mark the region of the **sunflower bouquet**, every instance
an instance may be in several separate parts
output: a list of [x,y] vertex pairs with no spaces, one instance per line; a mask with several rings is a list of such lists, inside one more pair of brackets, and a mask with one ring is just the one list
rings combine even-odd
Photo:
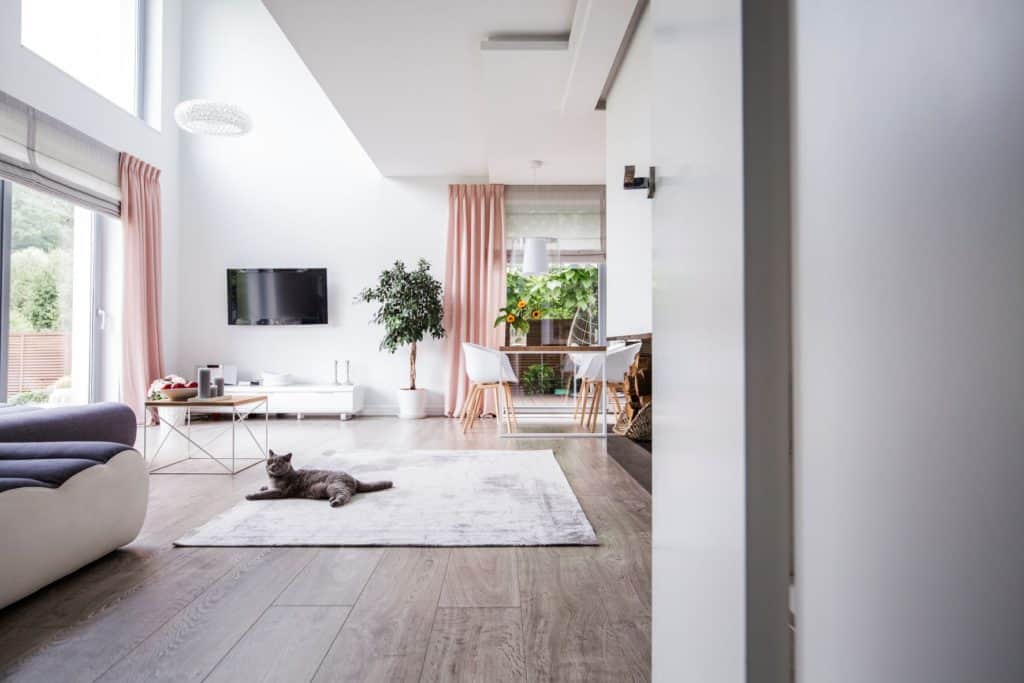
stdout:
[[543,314],[540,308],[533,306],[524,298],[509,302],[504,308],[499,309],[499,314],[495,321],[494,327],[504,323],[510,328],[525,335],[529,330],[531,320],[540,320]]

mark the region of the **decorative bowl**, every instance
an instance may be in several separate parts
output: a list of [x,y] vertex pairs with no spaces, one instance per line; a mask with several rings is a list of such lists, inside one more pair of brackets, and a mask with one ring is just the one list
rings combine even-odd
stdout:
[[195,397],[198,393],[198,388],[183,388],[181,389],[160,389],[159,393],[168,399],[174,401],[180,401]]

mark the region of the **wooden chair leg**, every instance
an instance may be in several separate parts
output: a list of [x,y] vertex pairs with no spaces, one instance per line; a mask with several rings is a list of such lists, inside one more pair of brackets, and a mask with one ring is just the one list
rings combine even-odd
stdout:
[[473,383],[470,387],[468,394],[464,402],[463,409],[461,415],[461,421],[462,433],[466,432],[468,423],[468,419],[470,412],[472,403],[475,397],[476,385]]
[[581,383],[580,395],[581,399],[580,405],[580,409],[578,417],[578,422],[582,427],[585,423],[589,408],[590,393],[592,388],[592,382],[587,379],[583,379]]
[[476,420],[479,415],[481,399],[484,391],[479,385],[474,385],[466,423],[463,429],[463,433],[472,428]]
[[494,402],[496,423],[504,418],[501,411],[501,401],[499,397],[499,384],[493,384],[488,387],[488,390],[492,392],[494,397]]
[[479,395],[481,390],[479,384],[473,384],[471,390],[470,396],[467,400],[465,422],[468,425],[473,418],[473,412],[478,409],[478,405]]
[[619,385],[611,383],[608,383],[607,390],[608,390],[608,394],[613,404],[616,420],[620,417],[622,410],[622,406],[618,396]]
[[463,404],[461,413],[459,414],[459,418],[462,423],[464,423],[468,414],[469,410],[469,404],[475,389],[475,385],[471,384],[465,400]]
[[601,402],[601,399],[604,388],[603,384],[599,382],[593,383],[594,389],[594,394],[591,405],[591,409],[588,422],[588,428],[591,432],[595,431],[597,419]]
[[470,417],[470,422],[469,429],[473,428],[477,420],[479,420],[486,406],[486,387],[481,386],[478,390],[473,410]]
[[518,429],[518,423],[513,401],[513,394],[509,383],[502,383],[506,400],[506,415],[508,423],[509,433]]
[[588,426],[592,419],[591,416],[596,410],[596,406],[601,389],[600,382],[593,380],[588,380],[589,392],[589,406],[585,401],[584,408],[584,414],[581,420],[581,425]]
[[511,407],[509,401],[509,395],[507,389],[507,385],[503,382],[499,384],[496,392],[500,397],[498,401],[499,409],[501,413],[500,417],[504,420],[506,432],[512,432],[511,411]]

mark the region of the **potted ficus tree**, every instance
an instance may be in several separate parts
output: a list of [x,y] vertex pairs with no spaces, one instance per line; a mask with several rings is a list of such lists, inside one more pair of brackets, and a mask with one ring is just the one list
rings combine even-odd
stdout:
[[408,389],[398,389],[399,418],[414,419],[426,417],[427,392],[416,385],[416,370],[417,346],[428,334],[435,339],[441,339],[446,335],[442,325],[443,317],[442,285],[431,275],[429,262],[420,258],[416,270],[407,270],[403,261],[396,261],[391,268],[381,273],[376,287],[366,288],[355,298],[357,302],[378,303],[379,307],[370,320],[385,327],[386,333],[379,348],[394,353],[401,347],[410,345],[409,366],[410,380]]

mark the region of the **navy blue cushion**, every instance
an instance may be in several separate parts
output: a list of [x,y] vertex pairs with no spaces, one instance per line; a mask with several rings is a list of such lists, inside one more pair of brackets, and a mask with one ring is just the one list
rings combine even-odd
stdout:
[[68,406],[24,411],[12,408],[0,410],[0,442],[73,441],[103,441],[121,443],[129,446],[134,445],[136,434],[136,419],[132,409],[120,403],[100,403],[80,406]]
[[89,460],[95,463],[105,463],[114,456],[127,448],[124,444],[111,442],[95,441],[78,442],[74,441],[62,442],[4,443],[0,443],[0,462],[11,460],[16,461],[60,458]]
[[112,457],[126,450],[125,444],[106,442],[37,442],[33,443],[0,443],[0,491],[29,486],[58,487],[74,475],[90,467],[108,462]]

